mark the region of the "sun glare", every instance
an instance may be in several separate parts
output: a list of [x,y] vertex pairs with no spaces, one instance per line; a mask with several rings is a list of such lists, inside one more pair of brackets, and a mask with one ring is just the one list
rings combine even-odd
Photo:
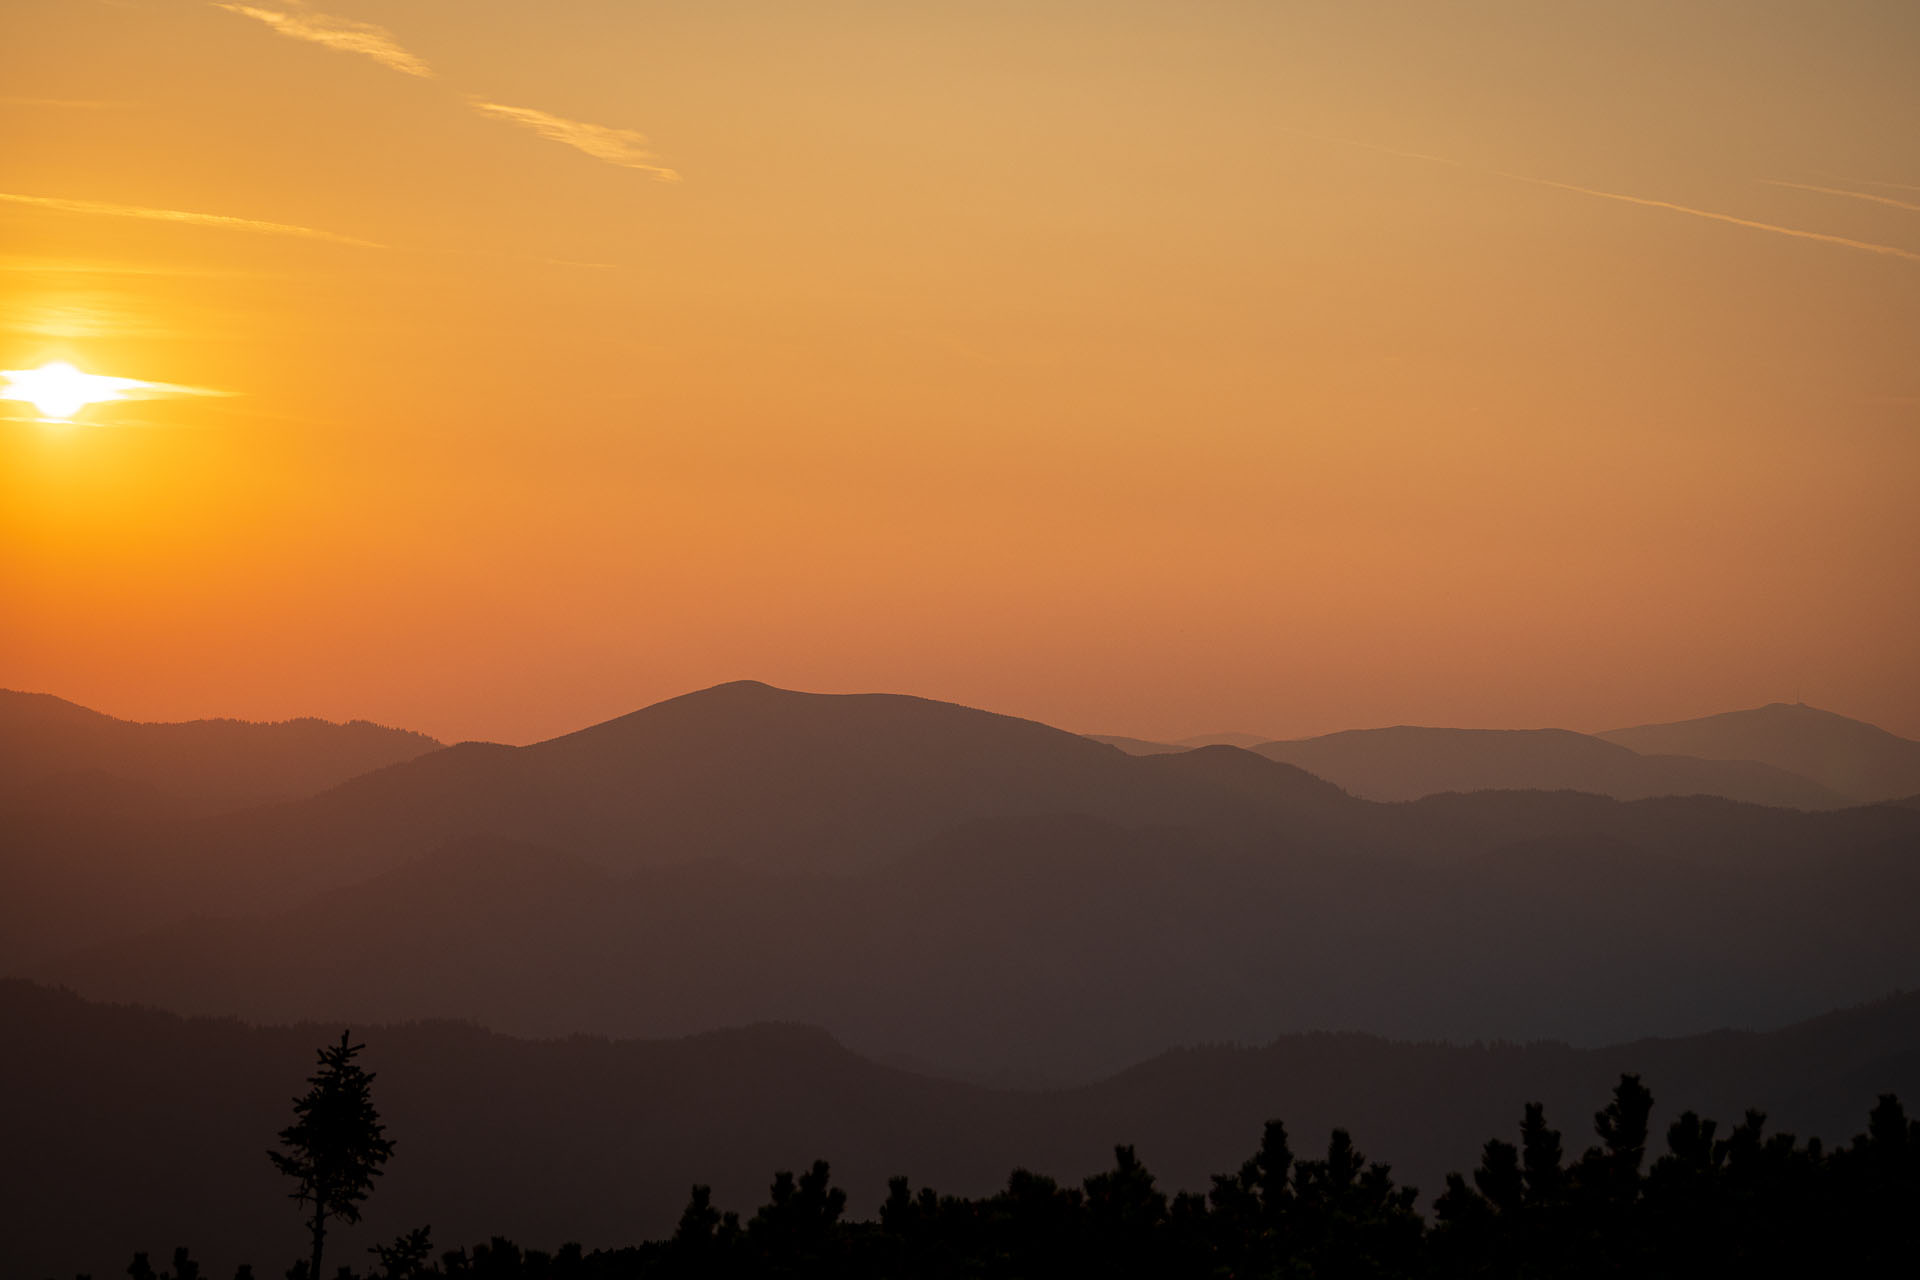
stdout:
[[89,404],[123,399],[125,390],[148,385],[137,380],[85,373],[67,362],[45,364],[38,369],[1,371],[0,399],[23,401],[32,405],[44,419],[61,422],[69,421]]

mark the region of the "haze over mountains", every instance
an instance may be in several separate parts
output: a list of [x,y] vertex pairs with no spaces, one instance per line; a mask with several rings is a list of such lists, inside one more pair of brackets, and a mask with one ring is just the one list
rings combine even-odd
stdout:
[[1920,796],[1920,742],[1902,738],[1872,725],[1801,704],[1774,703],[1764,707],[1679,722],[1613,730],[1598,736],[1636,751],[1758,761],[1805,776],[1860,803]]
[[[817,1023],[867,1054],[973,1078],[1084,1081],[1182,1042],[1263,1040],[1288,1031],[1343,1027],[1409,1037],[1557,1037],[1586,1044],[1729,1025],[1766,1027],[1919,984],[1920,809],[1888,805],[1803,813],[1700,795],[1632,800],[1566,791],[1487,791],[1389,805],[1358,798],[1294,766],[1226,745],[1141,757],[1033,722],[893,694],[823,697],[741,681],[525,748],[465,743],[382,768],[315,795],[212,816],[54,806],[13,814],[0,866],[13,890],[0,905],[0,965],[99,996],[264,1019],[466,1017],[518,1033],[680,1034],[765,1019]],[[1500,738],[1513,760],[1558,734]],[[1610,758],[1647,759],[1585,738]]]
[[[1559,729],[1495,730],[1404,726],[1339,732],[1311,738],[1238,743],[1268,758],[1296,765],[1359,796],[1380,801],[1410,800],[1444,792],[1501,789],[1577,790],[1626,800],[1669,795],[1711,795],[1757,804],[1813,810],[1898,801],[1920,795],[1920,744],[1856,720],[1802,705],[1772,704],[1765,707],[1694,720],[1588,734]],[[1136,755],[1170,754],[1211,739],[1166,743],[1117,736],[1089,735]],[[1216,735],[1220,738],[1247,739],[1252,735]]]
[[1497,789],[1579,790],[1628,800],[1671,795],[1712,795],[1752,803],[1804,809],[1839,808],[1851,801],[1820,784],[1768,764],[1740,759],[1700,759],[1682,755],[1643,755],[1600,739],[1564,730],[1474,730],[1401,727],[1340,733],[1300,742],[1268,742],[1253,749],[1269,758],[1294,764],[1366,798],[1386,801],[1409,800],[1443,792]]
[[142,723],[116,719],[49,695],[0,690],[0,812],[40,806],[97,806],[110,800],[189,812],[228,809],[311,795],[354,777],[437,750],[442,744],[425,735],[357,721],[341,725],[307,717],[273,724],[209,719],[182,723]]
[[472,743],[450,747],[300,800],[205,818],[175,821],[94,812],[25,814],[14,821],[24,838],[7,853],[22,886],[17,923],[41,940],[0,929],[15,955],[194,913],[290,906],[308,891],[342,886],[465,838],[509,839],[566,850],[618,872],[717,859],[799,873],[878,865],[973,819],[1079,813],[1129,825],[1184,825],[1232,838],[1303,837],[1332,816],[1361,806],[1329,784],[1224,748],[1148,762],[1036,723],[910,697],[798,695],[743,681],[675,699],[570,735],[522,748]]
[[[1164,1189],[1200,1189],[1253,1153],[1264,1120],[1282,1118],[1303,1158],[1322,1150],[1333,1125],[1349,1127],[1360,1148],[1432,1198],[1447,1171],[1472,1167],[1486,1138],[1516,1136],[1522,1103],[1538,1099],[1574,1154],[1593,1141],[1588,1123],[1622,1070],[1641,1073],[1655,1095],[1654,1134],[1686,1107],[1730,1125],[1751,1105],[1769,1112],[1769,1129],[1840,1142],[1861,1130],[1877,1091],[1920,1094],[1920,997],[1906,995],[1767,1034],[1722,1033],[1580,1051],[1557,1045],[1410,1045],[1362,1035],[1291,1035],[1256,1048],[1211,1047],[1167,1053],[1084,1088],[1054,1092],[992,1091],[879,1066],[806,1027],[757,1026],[668,1041],[516,1040],[445,1022],[356,1027],[397,1155],[350,1237],[358,1247],[428,1222],[443,1246],[504,1234],[530,1245],[617,1245],[670,1233],[693,1182],[712,1184],[718,1206],[748,1210],[764,1200],[771,1173],[828,1158],[854,1218],[874,1214],[894,1173],[954,1195],[989,1193],[1018,1165],[1073,1183],[1111,1165],[1114,1142],[1133,1143]],[[310,1065],[313,1046],[338,1035],[338,1024],[261,1028],[88,1003],[45,987],[0,980],[0,1033],[33,1051],[0,1054],[0,1128],[12,1158],[0,1164],[9,1229],[0,1235],[0,1273],[118,1275],[131,1252],[191,1242],[213,1276],[246,1259],[258,1268],[288,1252],[290,1210],[262,1155]]]

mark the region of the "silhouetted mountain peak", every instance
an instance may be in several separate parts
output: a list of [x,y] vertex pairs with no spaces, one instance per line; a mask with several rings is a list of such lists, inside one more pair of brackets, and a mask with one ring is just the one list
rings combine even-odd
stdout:
[[1806,776],[1841,794],[1861,802],[1892,800],[1920,789],[1920,744],[1859,720],[1802,703],[1775,702],[1755,708],[1670,723],[1640,725],[1606,732],[1597,736],[1642,753],[1756,761]]
[[354,781],[322,798],[324,813],[281,816],[305,840],[363,858],[366,870],[446,841],[485,834],[573,850],[612,867],[657,866],[715,858],[808,871],[838,870],[901,856],[952,825],[982,818],[1085,814],[1128,825],[1236,827],[1240,836],[1289,832],[1320,803],[1352,803],[1320,781],[1225,746],[1182,753],[1183,764],[1157,765],[1039,722],[899,693],[819,694],[779,689],[759,681],[737,681],[669,699],[576,732],[522,748],[466,743]]
[[1871,723],[1802,702],[1775,701],[1756,707],[1712,714],[1683,721],[1649,723],[1605,731],[1594,736],[1611,740],[1617,736],[1655,730],[1673,730],[1711,726],[1752,728],[1761,727],[1799,731],[1811,729],[1839,730],[1864,736],[1893,738],[1900,741],[1906,741]]
[[1039,733],[1064,739],[1077,737],[1038,722],[913,695],[890,693],[827,694],[783,689],[755,680],[738,680],[669,698],[607,721],[534,745],[535,750],[567,743],[601,743],[628,735],[654,734],[660,731],[698,731],[703,737],[764,731],[845,731],[851,729],[882,731],[919,727],[993,726],[1005,731]]
[[1225,732],[1197,735],[1180,739],[1174,745],[1187,748],[1220,745],[1232,746],[1250,749],[1272,739],[1268,736],[1241,732]]

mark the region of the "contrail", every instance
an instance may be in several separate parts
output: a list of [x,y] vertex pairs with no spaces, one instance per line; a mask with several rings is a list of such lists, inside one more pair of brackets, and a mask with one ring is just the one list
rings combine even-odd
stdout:
[[1659,209],[1741,227],[1913,261],[1920,262],[1920,253],[1894,246],[1772,224],[1670,202],[1608,191],[1511,172],[1480,167],[1449,157],[1398,149],[1374,143],[1283,128],[1283,132],[1325,143],[1355,147],[1403,158],[1450,166],[1518,182],[1646,207]]
[[[1763,184],[1872,202],[1912,212],[1920,212],[1919,204],[1870,193],[1786,181],[1762,179]],[[1884,184],[1891,187],[1898,184]]]
[[220,215],[83,200],[37,196],[0,192],[0,201],[69,213],[160,221],[311,239],[363,248],[386,248],[381,244],[314,228]]
[[1660,209],[1756,230],[1920,262],[1920,253],[1888,245],[1762,222],[1664,201],[1605,191],[1551,180],[1499,171],[1491,171],[1500,176],[1512,180],[1640,206]]

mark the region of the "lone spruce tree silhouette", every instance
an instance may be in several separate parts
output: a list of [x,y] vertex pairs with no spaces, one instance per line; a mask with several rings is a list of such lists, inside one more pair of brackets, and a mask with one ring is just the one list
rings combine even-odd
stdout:
[[360,1220],[360,1203],[370,1194],[374,1181],[393,1152],[394,1143],[387,1138],[370,1094],[374,1075],[363,1070],[353,1059],[365,1046],[352,1044],[344,1030],[339,1043],[318,1050],[320,1070],[309,1079],[310,1091],[293,1102],[297,1121],[278,1134],[283,1150],[267,1152],[276,1167],[298,1185],[289,1195],[303,1206],[311,1202],[312,1254],[307,1276],[318,1280],[328,1219],[335,1216],[350,1224]]

